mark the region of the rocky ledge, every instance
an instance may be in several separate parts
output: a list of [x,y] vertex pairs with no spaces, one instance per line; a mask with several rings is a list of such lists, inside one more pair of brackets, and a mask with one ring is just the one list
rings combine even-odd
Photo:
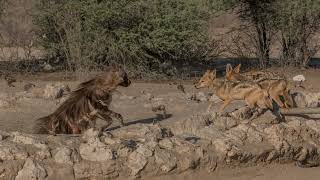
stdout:
[[115,128],[107,132],[103,133],[90,129],[82,135],[62,135],[52,136],[25,134],[18,132],[0,132],[0,179],[8,180],[13,179],[19,180],[26,179],[30,180],[79,179],[113,179],[117,177],[137,177],[142,176],[149,177],[172,173],[178,173],[194,169],[206,169],[209,173],[220,167],[237,166],[251,166],[260,163],[290,163],[297,162],[301,165],[308,164],[315,164],[319,161],[320,145],[320,122],[300,117],[289,117],[286,122],[274,123],[267,114],[251,122],[238,120],[231,117],[217,117],[211,114],[195,115],[183,121],[176,122],[166,129],[158,124],[135,124],[119,128]]

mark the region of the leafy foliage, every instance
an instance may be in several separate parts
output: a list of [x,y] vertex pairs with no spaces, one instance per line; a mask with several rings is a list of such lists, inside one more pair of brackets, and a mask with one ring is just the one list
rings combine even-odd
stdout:
[[212,45],[206,30],[211,13],[209,2],[205,0],[105,0],[81,0],[73,1],[51,0],[40,0],[35,15],[35,21],[40,29],[39,34],[40,40],[45,48],[55,55],[62,56],[68,60],[70,64],[75,63],[82,67],[89,68],[97,63],[114,61],[131,66],[149,68],[153,64],[168,60],[203,59],[211,54],[211,45]]
[[319,30],[320,26],[320,1],[316,0],[285,0],[281,1],[277,1],[273,6],[277,7],[276,15],[274,19],[276,23],[276,27],[280,30],[281,38],[279,38],[282,45],[282,59],[284,62],[284,64],[299,65],[305,66],[309,60],[319,48],[317,44],[312,43],[312,39]]

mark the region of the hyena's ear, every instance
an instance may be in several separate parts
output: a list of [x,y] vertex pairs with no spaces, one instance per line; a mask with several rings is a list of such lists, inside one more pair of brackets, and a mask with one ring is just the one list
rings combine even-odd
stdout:
[[234,72],[236,73],[240,73],[241,64],[240,64],[234,68]]
[[232,70],[232,65],[228,63],[226,66],[226,74],[230,74],[231,73],[233,69]]

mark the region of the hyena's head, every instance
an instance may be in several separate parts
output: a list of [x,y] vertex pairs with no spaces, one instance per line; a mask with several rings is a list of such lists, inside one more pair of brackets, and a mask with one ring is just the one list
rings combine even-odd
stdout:
[[112,64],[112,65],[108,67],[106,72],[98,78],[97,82],[99,86],[100,85],[111,88],[116,88],[117,86],[121,86],[126,87],[130,86],[131,82],[128,77],[127,73],[125,71],[121,66],[116,64]]
[[195,84],[195,88],[199,89],[200,88],[210,87],[214,82],[216,78],[216,70],[207,70],[206,72],[201,78],[198,83]]

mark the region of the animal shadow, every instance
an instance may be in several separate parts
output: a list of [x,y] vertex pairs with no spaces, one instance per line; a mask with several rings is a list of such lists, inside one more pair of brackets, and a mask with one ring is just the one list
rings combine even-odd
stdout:
[[[154,117],[142,119],[137,120],[128,122],[127,121],[126,126],[142,123],[143,124],[149,124],[162,121],[172,117],[172,114],[166,114],[166,115],[164,118],[162,114],[156,114],[156,117]],[[103,131],[110,131],[120,128],[120,126],[116,126],[114,127],[108,128]]]

